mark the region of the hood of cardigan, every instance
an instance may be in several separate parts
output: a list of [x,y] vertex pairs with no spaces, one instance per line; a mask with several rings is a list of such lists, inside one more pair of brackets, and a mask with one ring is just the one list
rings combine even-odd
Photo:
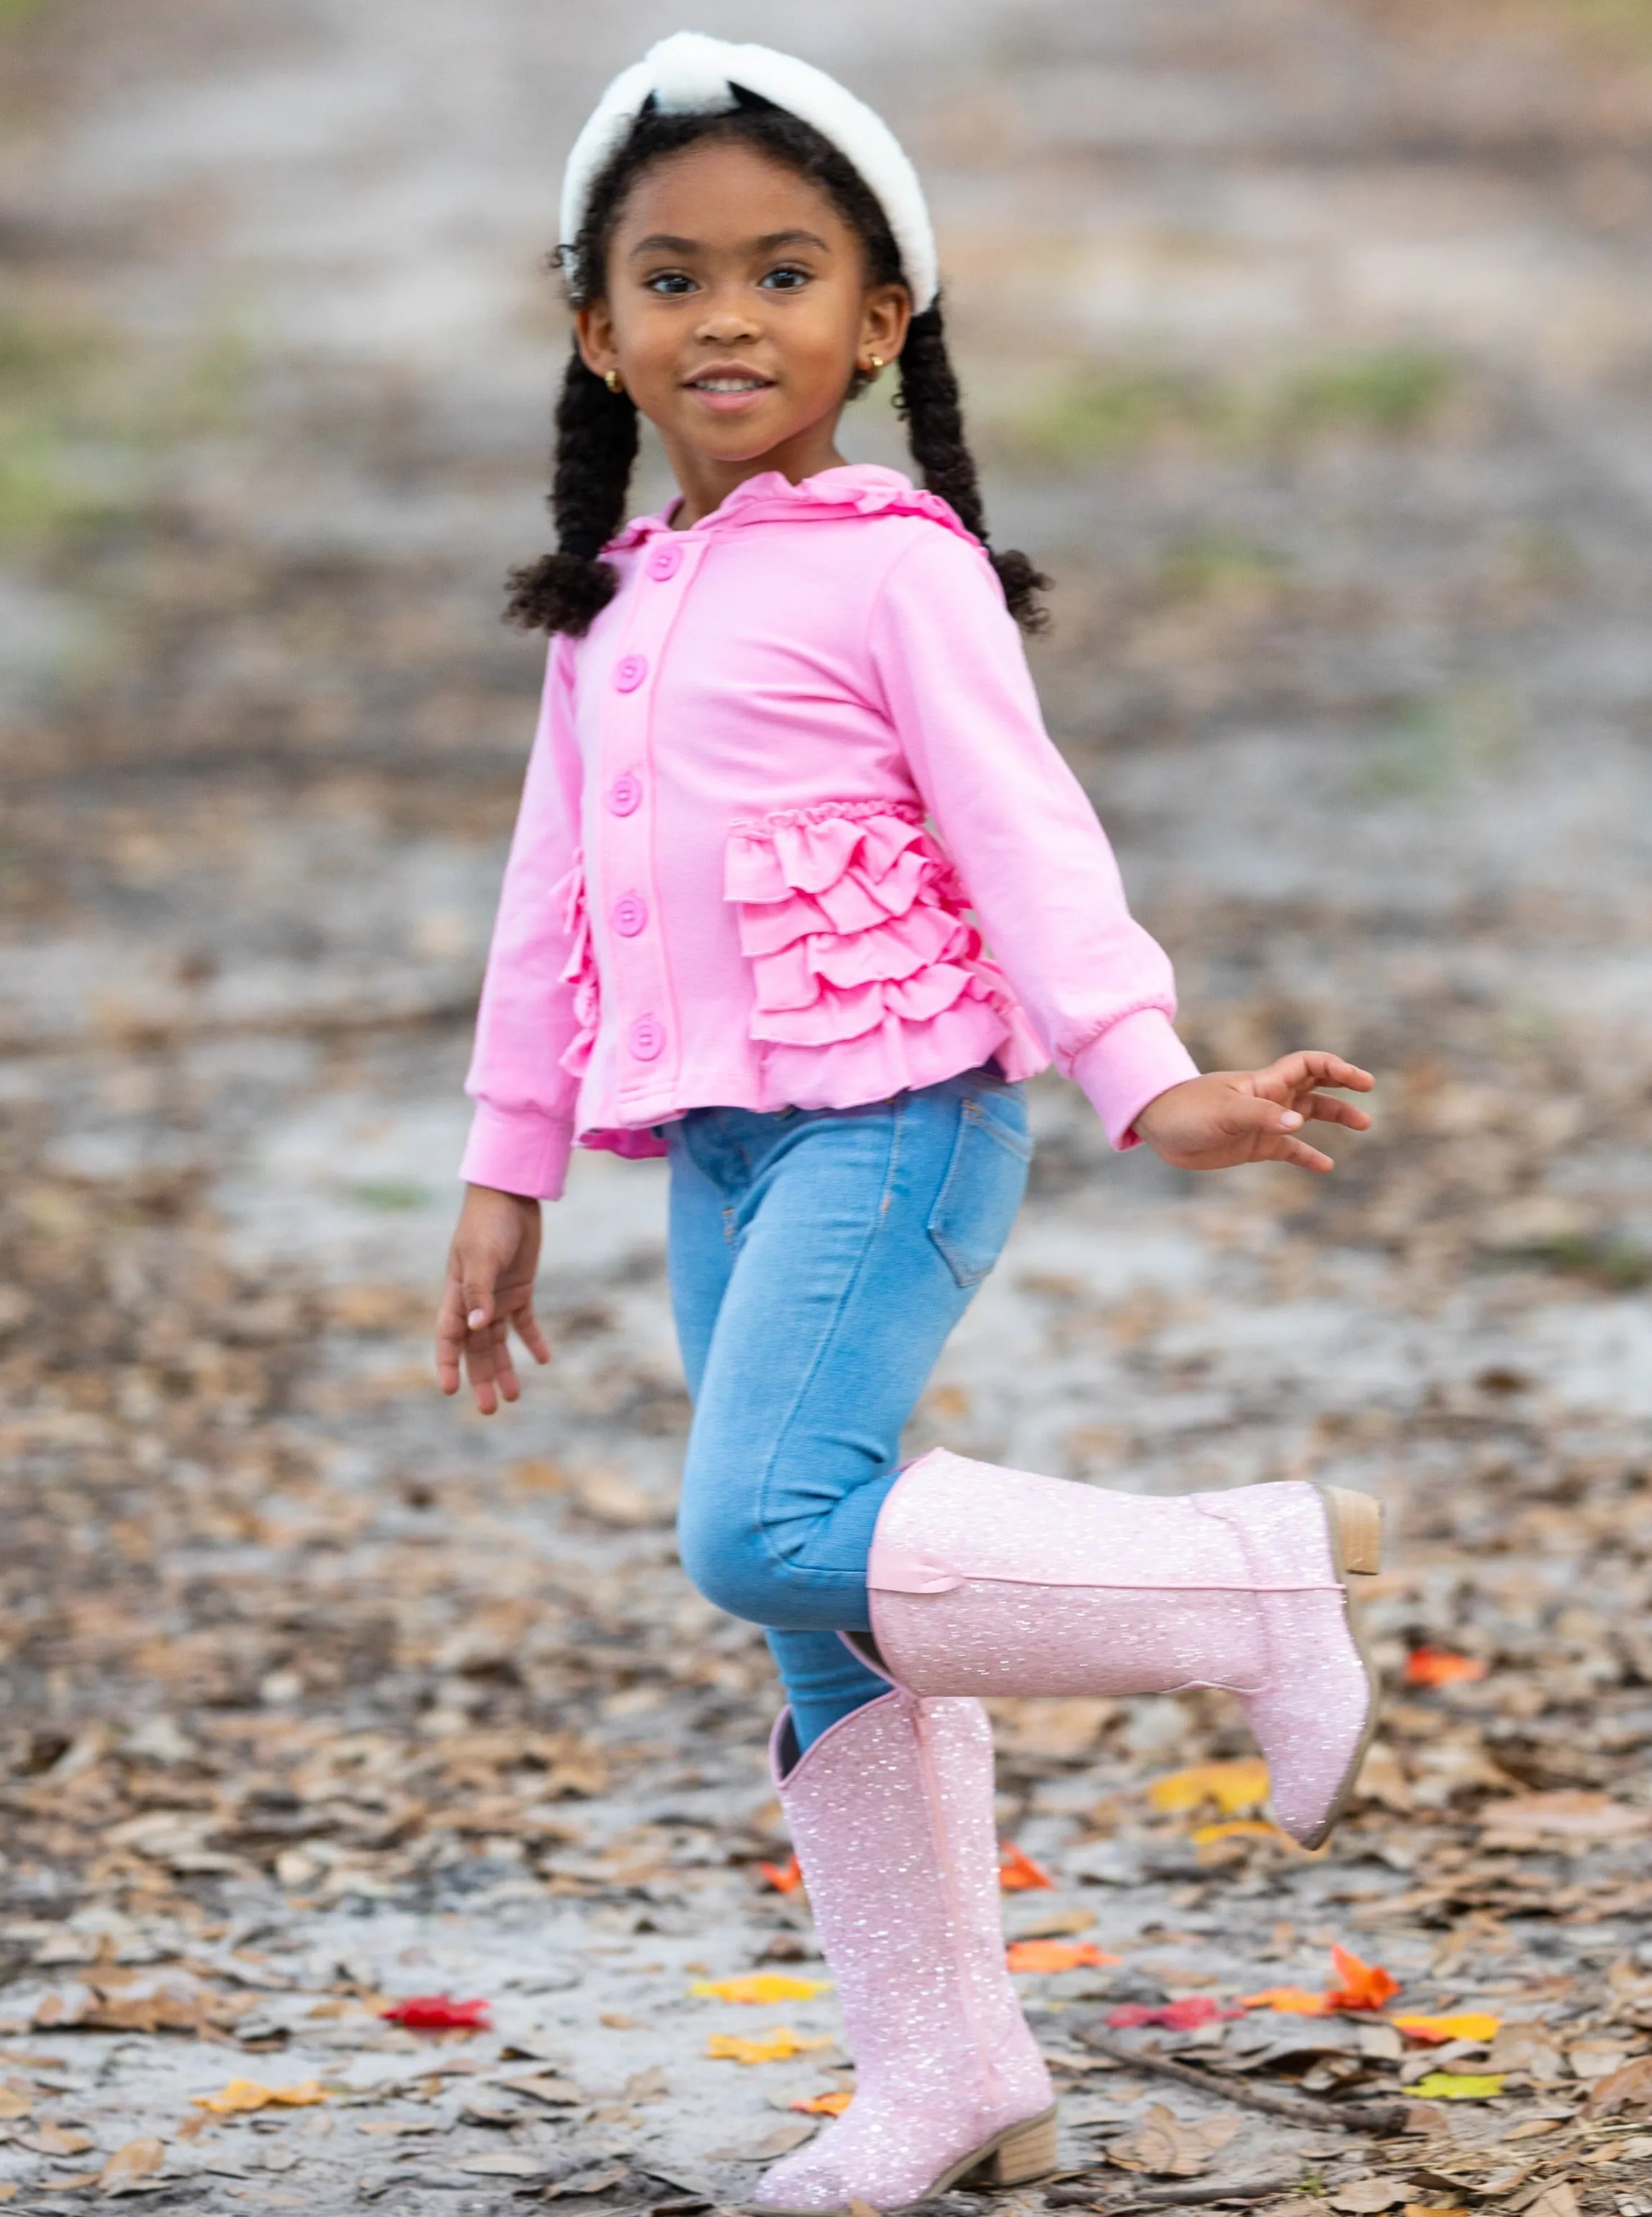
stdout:
[[944,498],[914,485],[902,472],[876,465],[852,464],[832,467],[795,484],[778,471],[764,472],[738,485],[716,509],[683,532],[673,533],[671,519],[679,503],[674,500],[665,509],[630,521],[604,551],[624,552],[663,532],[685,539],[715,536],[755,523],[821,522],[888,514],[920,516],[937,523],[974,546],[980,544]]

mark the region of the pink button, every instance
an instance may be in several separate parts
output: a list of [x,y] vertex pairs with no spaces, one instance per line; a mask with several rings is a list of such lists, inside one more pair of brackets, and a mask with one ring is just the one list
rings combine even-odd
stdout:
[[634,691],[642,683],[647,670],[647,658],[640,654],[629,653],[621,658],[615,667],[614,683],[618,690],[627,693]]
[[612,812],[620,817],[626,817],[635,812],[641,803],[642,789],[640,781],[633,773],[622,773],[612,781],[609,793],[609,805]]
[[655,580],[665,581],[673,577],[680,568],[683,558],[682,549],[665,541],[656,546],[649,558],[649,573]]
[[628,938],[636,936],[643,930],[647,920],[647,909],[642,899],[634,892],[626,892],[616,900],[612,911],[612,921],[616,932]]
[[633,1057],[642,1061],[652,1061],[659,1055],[665,1044],[664,1028],[653,1016],[645,1016],[634,1021],[630,1028],[629,1045]]

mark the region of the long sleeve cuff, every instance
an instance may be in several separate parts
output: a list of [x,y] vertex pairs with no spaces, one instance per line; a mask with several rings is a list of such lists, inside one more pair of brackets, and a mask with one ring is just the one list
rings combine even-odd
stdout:
[[1133,1127],[1140,1112],[1167,1089],[1199,1075],[1197,1066],[1162,1010],[1150,1008],[1137,1010],[1117,1022],[1073,1059],[1070,1073],[1097,1109],[1112,1147],[1121,1152],[1142,1144]]
[[522,1196],[555,1201],[562,1196],[573,1139],[572,1121],[548,1117],[529,1108],[506,1111],[486,1102],[477,1102],[459,1174],[462,1181]]

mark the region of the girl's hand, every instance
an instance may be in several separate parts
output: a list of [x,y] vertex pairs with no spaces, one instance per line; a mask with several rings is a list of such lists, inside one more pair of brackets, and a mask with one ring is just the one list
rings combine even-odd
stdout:
[[436,1368],[442,1392],[450,1397],[460,1391],[461,1360],[480,1411],[485,1417],[496,1413],[500,1398],[515,1403],[521,1392],[507,1340],[512,1326],[539,1364],[549,1362],[551,1354],[534,1312],[532,1299],[541,1240],[540,1201],[471,1184],[467,1193],[449,1256],[447,1277],[436,1322]]
[[1316,1090],[1326,1084],[1365,1093],[1375,1084],[1371,1074],[1327,1052],[1307,1051],[1288,1054],[1262,1071],[1211,1072],[1178,1084],[1155,1098],[1135,1119],[1135,1129],[1166,1163],[1181,1169],[1212,1170],[1264,1160],[1284,1161],[1316,1172],[1330,1172],[1335,1165],[1328,1156],[1293,1135],[1306,1121],[1316,1120],[1359,1131],[1369,1127],[1371,1119],[1364,1109]]

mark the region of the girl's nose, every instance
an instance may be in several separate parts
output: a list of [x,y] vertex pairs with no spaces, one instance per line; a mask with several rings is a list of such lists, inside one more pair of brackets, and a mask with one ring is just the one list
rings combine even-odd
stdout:
[[714,300],[708,304],[696,327],[696,337],[710,343],[725,345],[758,336],[756,323],[744,306],[734,300],[719,301]]

